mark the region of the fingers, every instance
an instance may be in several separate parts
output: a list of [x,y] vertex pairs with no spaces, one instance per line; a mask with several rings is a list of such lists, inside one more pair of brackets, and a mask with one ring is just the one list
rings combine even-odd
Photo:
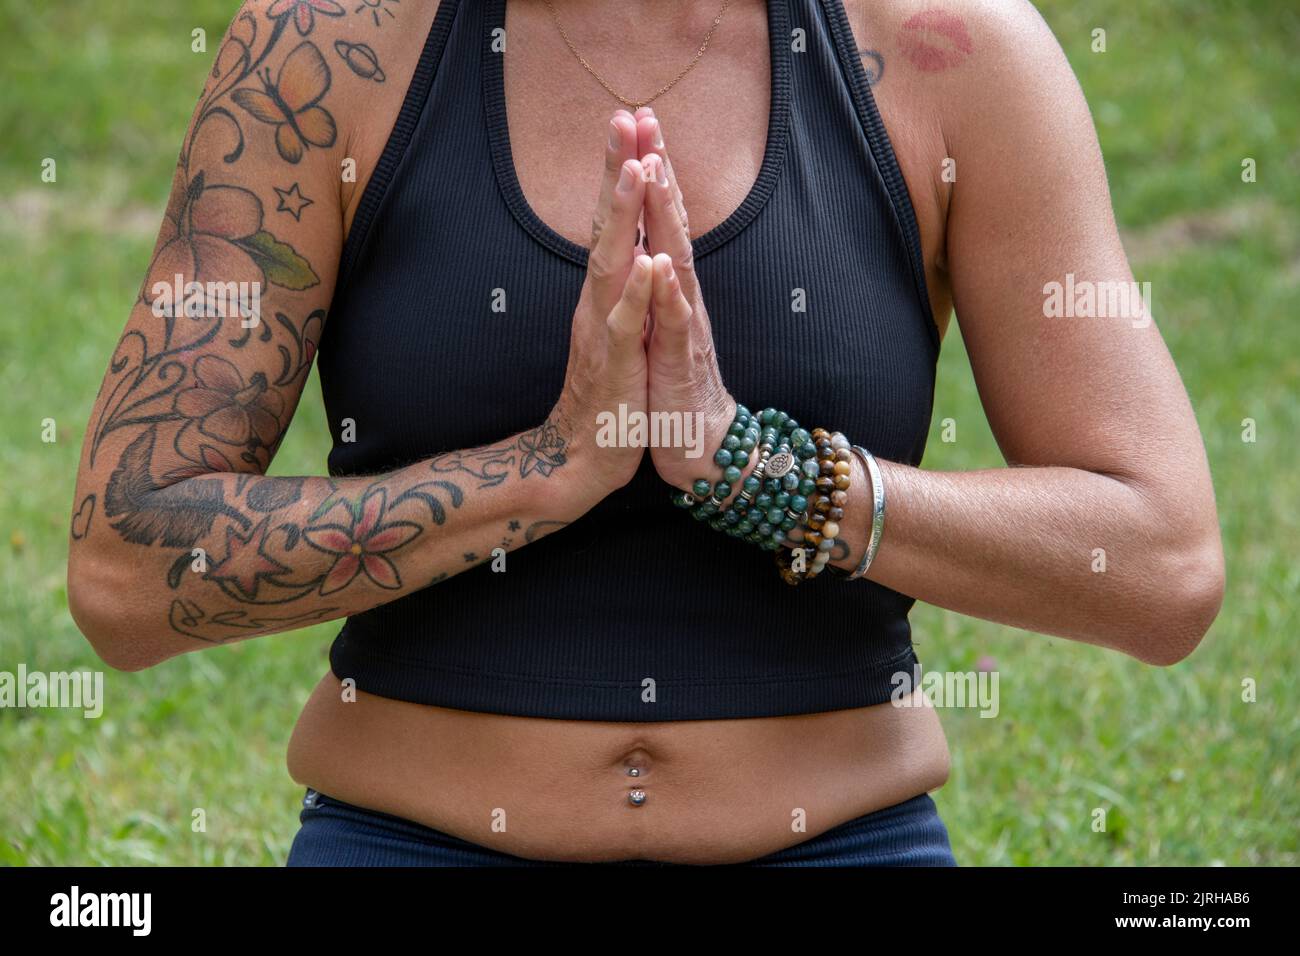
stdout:
[[647,173],[644,219],[650,253],[668,253],[683,286],[687,298],[694,301],[698,292],[693,266],[693,250],[685,214],[675,182],[671,177],[656,118],[643,118],[638,124],[639,145],[644,126],[651,127],[651,150],[642,160]]
[[636,230],[644,199],[644,170],[636,156],[637,136],[634,119],[626,110],[619,110],[613,114],[608,127],[601,187],[592,223],[592,236],[588,265],[588,282],[595,314],[605,316],[618,300],[634,253]]
[[650,107],[640,107],[635,115],[638,140],[637,155],[644,162],[648,155],[655,154],[663,161],[679,217],[689,233],[687,214],[670,158],[667,153],[660,123]]
[[685,363],[690,357],[690,331],[693,309],[685,294],[671,256],[665,253],[659,253],[653,257],[653,278],[651,302],[655,319],[653,333],[655,341],[664,348],[671,361],[678,360]]
[[[656,252],[665,252],[672,257],[686,290],[686,297],[693,298],[698,290],[695,281],[693,254],[690,244],[690,225],[686,215],[686,205],[682,199],[663,138],[663,128],[651,107],[642,107],[636,112],[637,130],[637,154],[647,169],[651,182],[646,192],[646,207],[653,207],[653,212],[646,216],[647,249],[652,256]],[[650,163],[650,156],[655,156],[663,164],[661,168]],[[667,199],[665,193],[672,198],[672,209],[667,208]],[[667,177],[667,185],[662,181]]]
[[619,300],[607,317],[609,367],[612,373],[629,372],[638,368],[643,356],[642,332],[646,315],[650,307],[653,285],[651,257],[641,254],[633,260]]
[[634,257],[638,222],[641,216],[645,190],[643,168],[639,160],[629,159],[621,166],[614,186],[605,204],[598,210],[596,219],[599,224],[598,236],[588,258],[588,281],[595,315],[608,315],[620,298]]
[[601,189],[597,204],[597,212],[593,222],[592,248],[596,247],[603,225],[600,211],[608,209],[623,165],[628,159],[640,159],[636,121],[626,110],[618,110],[612,116],[609,124]]

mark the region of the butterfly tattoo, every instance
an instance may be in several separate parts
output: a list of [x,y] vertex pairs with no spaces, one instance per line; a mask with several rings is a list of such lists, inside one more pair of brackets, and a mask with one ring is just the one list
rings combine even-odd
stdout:
[[278,152],[286,162],[297,164],[309,146],[328,148],[334,144],[338,131],[330,113],[318,104],[330,87],[331,78],[327,64],[316,46],[306,40],[290,53],[281,67],[278,79],[272,82],[270,68],[258,75],[264,90],[238,89],[232,95],[233,100],[257,120],[276,127],[275,140]]

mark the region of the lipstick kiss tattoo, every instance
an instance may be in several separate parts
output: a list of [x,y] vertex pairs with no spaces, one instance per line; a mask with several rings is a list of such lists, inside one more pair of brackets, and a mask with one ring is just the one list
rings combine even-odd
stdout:
[[964,22],[958,17],[941,9],[930,9],[914,15],[904,22],[898,36],[898,43],[905,57],[919,70],[930,73],[939,72],[959,65],[974,49]]

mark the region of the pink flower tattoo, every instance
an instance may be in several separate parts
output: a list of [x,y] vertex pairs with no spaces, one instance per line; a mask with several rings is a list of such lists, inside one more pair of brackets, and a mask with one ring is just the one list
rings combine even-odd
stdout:
[[337,556],[321,586],[320,595],[326,595],[347,587],[362,571],[377,586],[387,589],[401,588],[401,579],[396,567],[385,555],[407,544],[422,531],[420,525],[406,521],[384,522],[387,503],[385,489],[379,488],[368,492],[357,506],[349,508],[351,519],[349,526],[334,524],[314,525],[303,530],[304,537],[313,548]]
[[305,36],[310,33],[314,25],[314,14],[318,12],[324,15],[337,17],[345,14],[344,8],[333,0],[277,0],[267,11],[267,18],[278,19],[292,14],[299,34]]

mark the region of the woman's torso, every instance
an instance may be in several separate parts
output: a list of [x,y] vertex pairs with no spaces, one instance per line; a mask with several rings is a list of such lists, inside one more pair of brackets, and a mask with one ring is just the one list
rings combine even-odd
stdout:
[[[361,691],[348,703],[332,673],[320,683],[295,733],[288,760],[294,779],[341,799],[404,816],[476,842],[523,855],[577,859],[649,858],[704,862],[751,858],[942,784],[947,774],[947,748],[933,710],[880,704],[811,714],[731,720],[603,721],[516,717],[408,703]],[[585,246],[601,170],[599,144],[614,102],[572,62],[542,4],[511,4],[506,18],[507,54],[503,88],[510,155],[526,205],[548,229],[575,246]],[[773,68],[764,3],[733,3],[707,54],[679,90],[655,103],[696,238],[713,233],[751,196],[767,157]],[[672,54],[690,57],[694,44],[649,25],[633,52],[604,58],[616,88],[652,89],[677,70]],[[926,190],[915,205],[934,314],[947,302],[932,250],[943,212]],[[916,198],[915,171],[926,168],[933,137],[909,127],[896,154]],[[389,93],[361,139],[359,152],[379,154],[402,104]],[[626,799],[633,785],[647,792],[646,804],[633,808]],[[432,10],[422,25],[407,21],[406,29],[426,33]],[[889,128],[906,119],[905,97]],[[357,208],[365,183],[353,195],[348,217]],[[701,35],[713,15],[700,12]],[[802,814],[806,830],[791,826]]]

